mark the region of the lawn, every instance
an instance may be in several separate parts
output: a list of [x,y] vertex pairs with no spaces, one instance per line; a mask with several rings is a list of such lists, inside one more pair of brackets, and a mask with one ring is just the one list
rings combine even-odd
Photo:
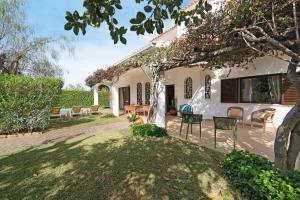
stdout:
[[125,137],[117,132],[82,138],[72,139],[64,142],[40,147],[0,157],[0,196],[4,199],[131,199],[210,199],[217,196],[221,192],[226,199],[235,199],[235,193],[223,176],[220,165],[223,155],[208,149],[200,149],[196,146],[170,137],[156,138]]
[[58,129],[68,127],[82,127],[86,126],[99,125],[116,122],[117,121],[119,121],[119,119],[115,117],[112,116],[112,114],[103,114],[105,115],[100,115],[82,116],[78,116],[70,118],[64,118],[60,119],[60,118],[53,119],[50,121],[50,125],[49,128],[52,129]]

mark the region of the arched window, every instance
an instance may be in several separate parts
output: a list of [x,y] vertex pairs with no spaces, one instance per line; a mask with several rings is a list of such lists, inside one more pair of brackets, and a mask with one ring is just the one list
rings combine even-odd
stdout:
[[188,99],[192,98],[193,88],[192,83],[192,79],[193,78],[189,77],[185,79],[184,84],[184,96],[187,100]]
[[137,104],[143,104],[143,103],[142,100],[143,102],[142,97],[142,84],[141,83],[137,83]]
[[211,97],[211,77],[208,75],[206,75],[205,78],[205,99],[210,99]]
[[145,104],[150,105],[150,89],[151,91],[150,87],[151,87],[149,82],[148,81],[145,85]]

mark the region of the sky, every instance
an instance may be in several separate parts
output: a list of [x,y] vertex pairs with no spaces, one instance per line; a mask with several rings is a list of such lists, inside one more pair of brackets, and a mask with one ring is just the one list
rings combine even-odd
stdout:
[[[26,0],[26,11],[27,21],[34,29],[37,36],[57,36],[64,35],[73,39],[72,45],[76,48],[74,52],[71,56],[69,52],[62,52],[58,63],[64,72],[64,76],[65,86],[79,83],[85,86],[85,79],[97,69],[103,68],[113,64],[125,57],[147,45],[148,43],[155,35],[136,36],[135,33],[126,33],[127,45],[118,44],[114,45],[110,37],[107,27],[103,26],[97,29],[89,28],[88,27],[86,36],[75,36],[72,31],[65,31],[64,28],[66,11],[72,11],[77,10],[82,13],[83,9],[82,4],[83,0]],[[129,25],[129,21],[140,8],[135,4],[135,0],[122,0],[123,10],[118,13],[117,17],[120,22],[125,25]],[[166,24],[166,28],[171,26],[172,22],[168,21]],[[188,0],[184,2],[189,2]]]

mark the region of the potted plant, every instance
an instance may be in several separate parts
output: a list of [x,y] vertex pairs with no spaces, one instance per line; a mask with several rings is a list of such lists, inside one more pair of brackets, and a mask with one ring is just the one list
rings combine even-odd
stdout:
[[144,124],[144,122],[143,118],[139,115],[138,115],[135,113],[129,113],[127,118],[128,120],[131,124],[131,125],[140,124]]
[[169,108],[170,109],[169,114],[175,116],[177,115],[177,110],[174,99],[173,99],[171,104]]

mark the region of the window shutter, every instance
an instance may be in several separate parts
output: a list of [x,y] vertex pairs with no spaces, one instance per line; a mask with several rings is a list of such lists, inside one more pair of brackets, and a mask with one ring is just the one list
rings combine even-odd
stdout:
[[[283,105],[295,105],[297,98],[298,95],[297,92],[296,88],[293,85],[288,79],[287,75],[285,73],[282,77],[282,94],[281,101]],[[300,78],[300,73],[298,73],[298,77]]]
[[238,91],[237,93],[238,85],[238,79],[223,79],[225,80],[221,80],[221,102],[224,103],[237,103],[238,101]]

